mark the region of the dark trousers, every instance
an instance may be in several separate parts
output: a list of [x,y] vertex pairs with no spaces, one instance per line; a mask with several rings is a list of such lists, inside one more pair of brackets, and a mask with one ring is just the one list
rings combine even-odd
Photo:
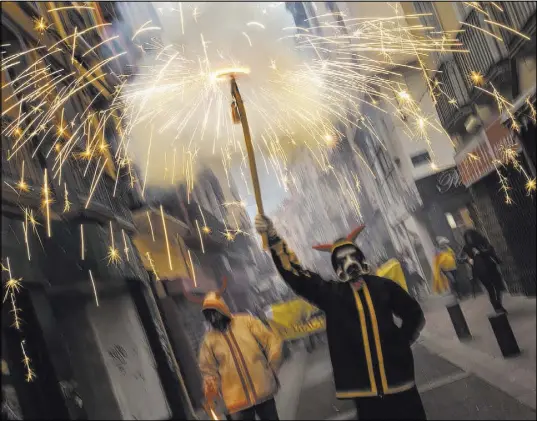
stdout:
[[229,420],[255,420],[256,414],[259,420],[278,421],[279,419],[276,406],[274,399],[271,399],[246,409],[234,414],[225,417]]
[[357,410],[359,420],[426,420],[426,414],[419,393],[415,387],[410,390],[395,394],[385,395],[382,397],[373,397],[359,398],[355,399],[355,403]]
[[502,299],[503,285],[500,277],[493,277],[485,282],[482,281],[483,286],[484,286],[488,293],[490,301],[495,311],[496,310],[503,310]]
[[448,279],[452,293],[459,299],[461,299],[461,292],[460,290],[456,272],[455,270],[453,271],[445,271],[443,272],[444,274]]

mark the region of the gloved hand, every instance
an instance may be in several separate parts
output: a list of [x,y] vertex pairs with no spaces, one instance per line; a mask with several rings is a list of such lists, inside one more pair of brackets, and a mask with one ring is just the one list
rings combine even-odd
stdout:
[[255,218],[254,223],[256,229],[259,234],[262,235],[266,234],[270,237],[278,236],[275,230],[272,222],[269,218],[262,214],[258,214]]

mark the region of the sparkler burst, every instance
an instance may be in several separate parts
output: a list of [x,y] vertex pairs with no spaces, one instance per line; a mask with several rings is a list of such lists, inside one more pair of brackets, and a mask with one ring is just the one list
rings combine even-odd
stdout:
[[[269,165],[282,184],[286,185],[289,179],[287,166],[291,152],[299,146],[314,154],[321,167],[327,167],[328,153],[346,135],[334,126],[341,121],[347,128],[361,126],[367,130],[367,123],[361,125],[361,105],[383,103],[383,111],[400,110],[399,100],[404,100],[403,108],[409,117],[441,131],[441,126],[431,118],[423,118],[414,100],[400,88],[401,74],[388,69],[402,56],[408,59],[434,52],[464,51],[457,40],[448,40],[441,34],[437,40],[425,35],[425,28],[418,23],[418,15],[405,17],[416,24],[409,27],[403,24],[404,16],[400,14],[388,19],[342,19],[340,15],[329,14],[320,18],[320,23],[305,30],[295,27],[282,4],[268,11],[258,4],[226,5],[212,4],[206,14],[199,7],[187,25],[188,16],[182,15],[182,22],[189,28],[188,37],[177,36],[177,42],[165,44],[155,39],[146,45],[144,59],[136,75],[117,92],[116,102],[124,107],[126,126],[120,155],[132,155],[138,163],[148,162],[147,138],[158,139],[159,147],[150,149],[152,160],[157,149],[162,156],[157,160],[167,162],[181,150],[187,178],[194,178],[193,163],[196,156],[206,160],[215,154],[222,155],[227,176],[234,155],[241,159],[240,166],[245,167],[245,153],[240,135],[229,119],[229,73],[245,75],[238,79],[248,103],[248,118],[253,135],[256,152],[262,155],[268,171]],[[227,25],[211,25],[219,7],[226,7],[226,16],[235,16],[233,8],[241,8],[241,18],[249,10],[248,20]],[[145,174],[144,183],[161,183],[169,170],[166,166],[156,166]],[[221,41],[223,29],[235,31],[238,38],[224,46]],[[154,126],[159,136],[153,137],[148,133]],[[413,69],[420,73],[424,70],[418,66]],[[401,92],[395,99],[394,92]]]

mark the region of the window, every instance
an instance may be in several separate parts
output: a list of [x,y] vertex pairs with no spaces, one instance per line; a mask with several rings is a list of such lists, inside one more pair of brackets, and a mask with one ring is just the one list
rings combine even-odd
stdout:
[[418,167],[431,162],[430,154],[426,151],[418,154],[410,158],[414,167]]

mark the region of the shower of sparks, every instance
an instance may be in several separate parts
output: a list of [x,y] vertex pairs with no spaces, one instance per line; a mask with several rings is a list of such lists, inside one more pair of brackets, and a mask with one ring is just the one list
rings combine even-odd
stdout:
[[232,242],[235,240],[235,235],[230,230],[226,230],[226,231],[222,233],[227,241]]
[[21,320],[18,313],[22,311],[17,307],[16,299],[16,295],[19,291],[22,286],[21,284],[22,278],[15,278],[12,276],[9,258],[6,258],[6,266],[2,265],[2,271],[8,272],[8,279],[5,283],[4,287],[5,291],[3,302],[7,302],[6,301],[9,295],[11,306],[10,312],[13,318],[13,322],[11,326],[17,330],[21,331]]
[[69,201],[68,194],[67,184],[65,182],[64,184],[64,202],[63,213],[66,213],[70,211],[72,203]]
[[494,160],[493,162],[495,170],[497,174],[499,179],[500,189],[504,196],[504,202],[508,205],[515,203],[509,193],[511,189],[509,182],[507,177],[502,174],[501,169],[505,165],[499,160]]
[[29,210],[25,209],[23,210],[24,214],[24,221],[22,224],[23,228],[24,238],[26,246],[28,259],[30,262],[31,258],[30,249],[28,234],[29,226],[28,211]]
[[96,286],[93,275],[91,270],[88,270],[91,283],[93,289],[96,306],[99,307],[99,303],[97,291]]
[[113,264],[118,265],[121,261],[121,256],[119,250],[115,247],[114,234],[113,230],[112,221],[109,222],[110,240],[110,245],[108,248],[108,252],[107,257],[108,261],[108,265]]
[[81,260],[84,261],[85,259],[85,249],[84,230],[84,226],[82,223],[80,226],[80,246]]
[[506,164],[511,164],[515,170],[522,174],[526,181],[525,185],[527,194],[530,197],[535,190],[535,178],[530,176],[519,161],[518,157],[519,155],[518,147],[514,146],[510,146],[502,148],[502,161]]
[[155,242],[156,241],[154,231],[151,220],[151,217],[149,211],[146,212],[146,213],[149,225],[152,238],[153,242]]
[[518,31],[513,28],[497,22],[485,19],[484,21],[487,23],[498,26],[511,32],[519,36],[528,41],[532,40],[531,39],[531,38],[524,34]]
[[537,183],[536,178],[528,179],[525,186],[528,193],[528,195],[536,191],[537,185]]
[[[350,34],[360,33],[360,35],[338,34],[325,37],[304,33],[288,36],[284,27],[283,38],[295,38],[297,52],[312,52],[316,57],[294,68],[278,71],[273,59],[267,57],[267,66],[274,70],[273,77],[257,88],[249,97],[249,112],[257,115],[266,123],[261,137],[265,143],[256,145],[270,160],[263,159],[266,165],[270,163],[278,177],[278,182],[286,186],[291,178],[286,167],[286,144],[298,145],[289,127],[298,125],[308,132],[307,138],[318,144],[316,148],[307,147],[313,153],[320,154],[318,161],[326,166],[328,150],[336,146],[341,136],[333,126],[333,120],[340,120],[348,127],[357,125],[361,104],[369,102],[375,105],[382,101],[387,113],[396,106],[396,100],[385,92],[397,91],[399,74],[386,70],[389,60],[365,58],[364,53],[390,57],[399,54],[412,56],[426,55],[432,52],[465,52],[458,40],[446,39],[443,33],[437,39],[427,35],[414,35],[427,29],[418,24],[412,26],[412,30],[400,25],[403,16],[397,16],[392,19],[349,19],[345,22]],[[128,123],[125,132],[131,133],[139,127],[158,119],[167,123],[158,128],[159,135],[167,131],[173,133],[176,139],[187,137],[191,139],[184,154],[186,158],[186,175],[189,180],[193,177],[192,158],[197,147],[194,141],[202,143],[207,123],[213,117],[217,124],[217,135],[230,134],[230,122],[224,118],[228,111],[228,83],[216,84],[217,79],[227,80],[230,73],[248,73],[250,68],[244,67],[213,69],[207,55],[210,42],[201,35],[201,43],[205,56],[196,72],[188,66],[191,61],[182,48],[171,45],[161,45],[154,39],[149,46],[158,53],[150,64],[140,69],[136,82],[123,85],[116,97],[116,102],[123,104]],[[408,93],[402,92],[397,99],[403,100],[405,111],[412,121],[423,120],[423,131],[432,126],[439,131],[443,130],[437,120],[424,117]],[[221,149],[224,157],[231,151],[239,151],[245,158],[240,138],[230,136],[228,145]],[[201,94],[198,99],[178,106],[176,101],[192,89]],[[313,112],[302,104],[317,104],[319,111]],[[204,112],[201,121],[193,120],[203,106]],[[192,123],[196,125],[191,134],[186,134],[187,126]],[[188,201],[192,190],[192,181],[187,181]],[[323,28],[336,28],[336,22],[327,22]],[[223,160],[227,176],[229,168],[228,158]],[[246,25],[262,28],[262,24],[250,22]],[[128,149],[125,142],[120,153],[125,154]],[[420,15],[411,15],[409,19],[416,21]],[[334,51],[333,58],[328,58],[328,51]],[[251,42],[247,33],[243,34]],[[311,93],[314,85],[316,93]],[[155,106],[147,107],[149,102]]]
[[158,275],[155,267],[154,262],[149,252],[146,252],[146,256],[156,280],[159,281],[160,281],[160,279],[159,275]]
[[34,19],[34,29],[40,34],[42,34],[50,27],[47,23],[43,17],[38,18]]
[[480,72],[476,71],[472,71],[470,74],[470,79],[474,85],[479,86],[483,86],[484,84],[484,78],[482,74]]
[[29,357],[27,355],[25,347],[25,340],[22,340],[20,344],[21,346],[21,350],[23,355],[23,359],[22,361],[25,367],[26,371],[26,373],[25,378],[26,382],[32,382],[36,377],[36,375],[34,371],[31,366],[31,361]]
[[191,269],[194,286],[195,287],[197,287],[196,273],[195,268],[193,261],[192,256],[190,249],[188,249],[187,252],[188,252],[189,260],[190,265]]
[[129,248],[127,242],[125,231],[123,229],[121,230],[122,234],[123,241],[124,247],[124,251],[126,258],[127,261],[129,261]]
[[5,283],[4,287],[5,289],[5,293],[3,301],[4,302],[6,301],[9,294],[15,294],[19,292],[21,285],[22,278],[15,278],[12,276],[9,258],[6,258],[6,266],[2,266],[2,270],[8,272],[9,278]]
[[203,241],[202,232],[201,232],[198,220],[196,218],[195,222],[199,236],[200,240],[200,244],[203,254],[205,254],[204,242]]
[[172,259],[171,251],[169,242],[164,213],[162,204],[161,206],[160,204],[160,211],[161,215],[162,223],[165,239],[168,258],[169,266],[170,270],[173,270]]
[[211,233],[211,230],[207,225],[206,221],[205,216],[201,207],[199,203],[198,204],[198,208],[203,220],[203,225],[202,229],[203,233],[207,234],[207,235]]
[[530,117],[534,124],[537,123],[537,112],[534,106],[529,97],[527,98],[526,98],[525,102],[528,107],[530,111]]
[[50,210],[51,200],[50,196],[51,194],[48,181],[48,175],[46,167],[44,170],[44,182],[43,186],[42,191],[43,198],[42,203],[45,209],[47,235],[50,239],[51,235],[51,231]]
[[151,149],[153,134],[153,125],[151,128],[151,132],[150,136],[148,149],[147,156],[146,168],[145,173],[144,180],[142,188],[142,197],[144,197],[145,193],[145,192],[147,177],[149,169],[150,157]]
[[150,27],[145,26],[149,24],[153,21],[150,20],[145,23],[136,31],[131,40],[132,41],[141,33],[148,31],[155,30],[160,30],[161,28],[156,26]]
[[21,177],[19,181],[16,185],[16,187],[19,191],[20,192],[27,192],[30,190],[28,184],[25,182],[24,177],[25,165],[25,161],[22,162],[21,173]]

